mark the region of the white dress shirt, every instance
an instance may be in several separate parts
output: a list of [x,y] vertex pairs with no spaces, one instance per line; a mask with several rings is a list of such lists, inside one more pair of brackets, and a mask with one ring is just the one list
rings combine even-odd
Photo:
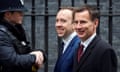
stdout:
[[78,33],[74,32],[70,34],[66,39],[62,39],[64,43],[64,47],[63,52],[64,53],[67,48],[69,44],[72,40],[77,34]]
[[83,53],[94,38],[95,38],[96,34],[95,32],[94,34],[85,41],[83,43],[81,40],[81,44],[84,45],[83,51]]

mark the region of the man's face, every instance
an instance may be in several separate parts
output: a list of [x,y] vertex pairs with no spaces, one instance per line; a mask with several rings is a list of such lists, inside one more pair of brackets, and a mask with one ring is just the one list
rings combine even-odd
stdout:
[[56,24],[55,25],[58,36],[61,37],[65,38],[70,35],[73,31],[72,18],[72,11],[67,9],[63,9],[65,10],[60,10],[57,15],[56,18]]
[[83,41],[87,40],[91,35],[92,37],[92,33],[93,35],[96,31],[96,28],[98,24],[98,19],[97,19],[93,21],[91,19],[88,11],[86,10],[87,11],[79,12],[75,13],[74,24],[75,31],[76,31],[78,35],[81,39]]
[[19,11],[14,11],[16,12],[6,12],[6,15],[7,19],[10,23],[17,24],[22,24],[23,16],[24,15],[23,12]]

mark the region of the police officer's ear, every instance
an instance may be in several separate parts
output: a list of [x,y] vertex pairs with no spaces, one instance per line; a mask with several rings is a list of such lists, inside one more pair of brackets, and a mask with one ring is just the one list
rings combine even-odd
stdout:
[[7,17],[7,19],[11,16],[11,12],[8,11],[4,13],[4,18],[6,19]]

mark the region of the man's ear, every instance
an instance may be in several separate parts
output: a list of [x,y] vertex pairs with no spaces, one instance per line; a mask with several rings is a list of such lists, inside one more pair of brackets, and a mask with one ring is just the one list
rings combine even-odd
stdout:
[[11,13],[7,11],[8,12],[5,12],[4,16],[7,17],[9,17]]
[[94,21],[95,26],[97,29],[99,22],[100,21],[96,18]]

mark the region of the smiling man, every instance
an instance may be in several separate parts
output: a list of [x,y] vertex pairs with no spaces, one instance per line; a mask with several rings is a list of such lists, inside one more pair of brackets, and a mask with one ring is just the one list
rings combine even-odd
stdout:
[[73,22],[75,30],[76,31],[78,35],[81,40],[81,45],[83,45],[83,49],[82,54],[80,58],[79,60],[79,58],[80,54],[79,53],[78,55],[80,47],[76,52],[76,55],[74,61],[74,67],[73,72],[117,72],[117,60],[116,55],[110,44],[109,44],[104,41],[96,34],[96,30],[98,26],[99,19],[98,16],[99,18],[99,13],[96,7],[96,6],[89,5],[85,5],[80,8],[76,9],[74,13],[74,20]]
[[57,60],[55,67],[54,72],[72,72],[73,68],[73,62],[75,49],[78,48],[80,40],[77,35],[75,31],[74,33],[73,24],[72,25],[73,21],[73,8],[71,7],[63,7],[65,8],[61,8],[58,12],[56,18],[56,23],[55,25],[58,37],[60,37],[62,40],[62,46],[64,43],[64,46],[60,47],[59,48],[59,55],[60,55]]

